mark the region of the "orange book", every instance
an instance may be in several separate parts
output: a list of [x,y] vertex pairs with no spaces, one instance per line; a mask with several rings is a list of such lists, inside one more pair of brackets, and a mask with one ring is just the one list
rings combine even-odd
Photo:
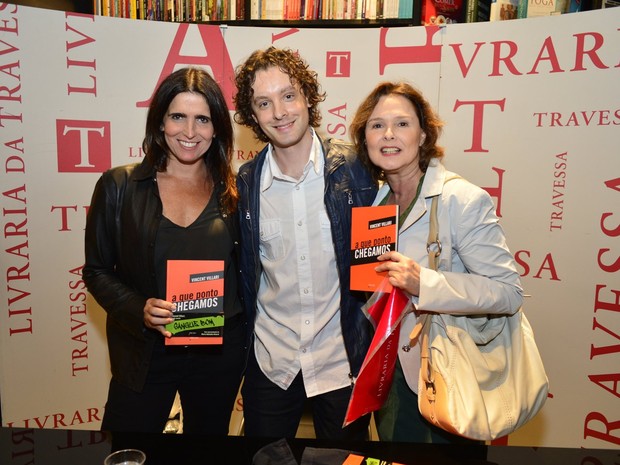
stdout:
[[176,308],[173,312],[174,321],[166,325],[166,329],[172,333],[172,337],[165,339],[165,345],[223,344],[224,314],[224,260],[168,260],[167,265],[167,285],[166,300],[176,304]]
[[352,208],[351,254],[350,281],[351,290],[374,292],[385,276],[385,273],[377,273],[374,269],[378,263],[377,257],[387,252],[397,250],[398,228],[398,205],[381,205],[377,206],[356,207]]
[[390,462],[374,458],[366,457],[368,456],[362,456],[351,452],[345,460],[342,465],[404,465],[396,462]]

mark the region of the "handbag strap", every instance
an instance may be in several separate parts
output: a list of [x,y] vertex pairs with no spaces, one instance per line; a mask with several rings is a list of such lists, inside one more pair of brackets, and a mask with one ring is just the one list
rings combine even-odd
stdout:
[[439,195],[432,198],[430,213],[429,232],[427,242],[427,248],[429,268],[436,271],[438,267],[439,256],[440,256],[442,250],[442,246],[438,236],[438,230],[437,207]]
[[[427,242],[427,249],[429,265],[429,268],[435,271],[438,269],[439,258],[442,250],[442,245],[439,239],[438,214],[437,214],[438,202],[440,195],[432,197],[429,224],[429,232]],[[461,178],[461,176],[455,175],[444,180],[444,185],[448,182],[455,179]]]
[[[429,232],[427,242],[427,250],[428,254],[429,268],[435,271],[438,269],[439,258],[442,250],[442,246],[439,237],[438,214],[437,215],[438,202],[440,195],[432,197],[429,222]],[[410,347],[417,343],[428,320],[428,313],[420,313],[418,320],[410,335]],[[421,351],[425,360],[428,361],[428,341],[422,338],[421,345]],[[448,182],[462,177],[458,175],[454,175],[444,180],[444,185]],[[427,370],[422,371],[427,372]]]

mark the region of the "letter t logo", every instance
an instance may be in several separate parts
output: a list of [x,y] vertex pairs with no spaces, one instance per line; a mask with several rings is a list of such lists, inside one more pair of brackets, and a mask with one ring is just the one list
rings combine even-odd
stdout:
[[111,167],[111,147],[110,122],[100,121],[68,120],[57,120],[56,125],[58,172],[103,172]]
[[340,52],[332,51],[326,53],[326,77],[350,77],[351,57],[351,52]]

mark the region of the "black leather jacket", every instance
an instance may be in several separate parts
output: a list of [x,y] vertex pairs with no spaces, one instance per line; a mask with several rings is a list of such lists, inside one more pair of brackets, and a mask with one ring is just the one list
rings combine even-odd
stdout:
[[[372,337],[372,328],[361,309],[365,301],[363,293],[349,291],[350,275],[349,271],[350,263],[351,212],[353,206],[370,205],[374,200],[377,189],[369,174],[355,155],[352,145],[333,139],[323,141],[323,151],[325,155],[325,190],[324,201],[331,224],[332,234],[340,280],[341,302],[341,326],[352,375],[357,377]],[[242,278],[242,292],[244,300],[248,325],[248,345],[250,345],[255,322],[257,294],[261,269],[259,254],[259,226],[258,228],[260,178],[267,152],[267,146],[252,160],[241,166],[237,181],[240,198],[239,210],[242,252],[240,258]]]
[[[144,385],[155,341],[162,336],[158,332],[146,329],[143,323],[143,309],[148,298],[155,297],[166,298],[158,295],[154,261],[155,238],[162,216],[162,204],[158,193],[153,166],[145,159],[142,163],[111,168],[101,176],[95,187],[87,217],[85,236],[85,262],[83,277],[89,291],[99,304],[107,313],[107,336],[112,375],[120,383],[136,391],[141,391]],[[222,216],[237,245],[238,230],[236,215]]]

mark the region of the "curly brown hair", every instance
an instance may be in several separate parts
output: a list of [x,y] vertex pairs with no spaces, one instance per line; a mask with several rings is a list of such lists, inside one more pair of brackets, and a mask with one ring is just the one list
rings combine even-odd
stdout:
[[225,99],[219,86],[207,71],[193,67],[178,69],[163,80],[152,97],[147,116],[145,135],[142,146],[145,154],[157,171],[166,171],[168,161],[169,149],[163,132],[161,128],[165,115],[173,99],[180,93],[189,92],[202,95],[209,107],[216,136],[204,156],[205,163],[214,183],[221,186],[219,199],[222,211],[228,214],[235,212],[237,208],[238,196],[236,185],[236,178],[232,168],[233,130],[227,105]]
[[321,91],[316,72],[310,69],[307,63],[295,52],[289,49],[279,49],[272,46],[264,50],[258,50],[252,53],[247,60],[236,68],[235,79],[237,90],[234,100],[236,111],[234,118],[235,122],[248,127],[252,129],[257,139],[263,142],[269,142],[270,140],[260,127],[254,117],[254,112],[252,108],[253,86],[257,72],[273,67],[277,67],[284,73],[288,75],[293,85],[298,85],[309,105],[309,125],[315,128],[321,125],[321,115],[318,108],[318,104],[325,100],[325,93]]
[[381,98],[390,95],[399,95],[410,101],[414,107],[420,123],[420,127],[426,136],[420,148],[419,161],[420,169],[425,173],[432,158],[441,159],[444,155],[443,147],[436,145],[442,130],[443,124],[421,92],[406,82],[382,82],[377,85],[363,101],[358,108],[349,129],[351,138],[356,148],[359,159],[367,168],[376,182],[385,180],[384,172],[371,162],[366,145],[366,126],[371,115]]

